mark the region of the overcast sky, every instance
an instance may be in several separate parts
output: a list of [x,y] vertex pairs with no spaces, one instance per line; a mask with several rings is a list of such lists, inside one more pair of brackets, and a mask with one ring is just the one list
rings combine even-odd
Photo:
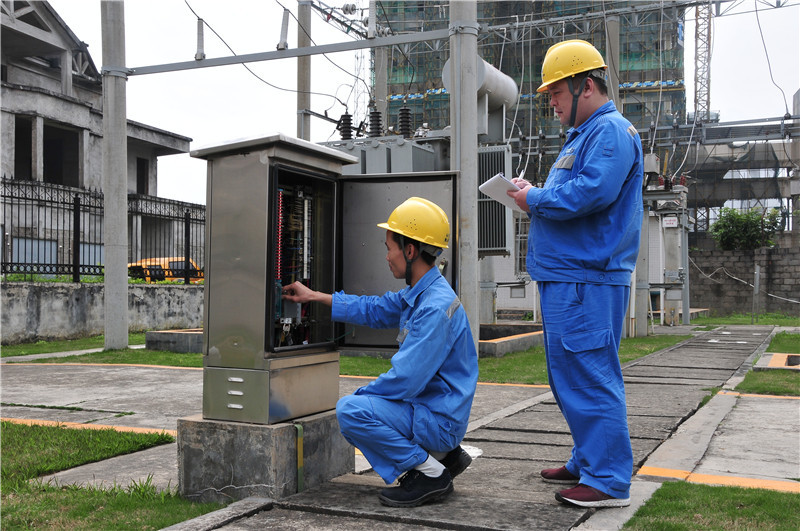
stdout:
[[[275,132],[296,136],[296,70],[296,59],[251,63],[247,66],[268,83],[291,91],[274,89],[239,65],[128,77],[127,90],[127,112],[130,119],[192,138],[192,149],[222,144],[235,139],[265,136]],[[792,96],[800,87],[800,0],[781,1],[789,6],[774,9],[775,1],[741,0],[722,4],[722,10],[737,14],[714,18],[711,72],[711,109],[721,111],[721,121],[776,117],[792,111]],[[145,66],[194,60],[197,42],[196,12],[238,54],[274,51],[280,38],[283,7],[274,0],[169,0],[131,0],[125,1],[126,67]],[[312,89],[311,110],[337,118],[345,111],[344,103],[357,124],[367,113],[368,52],[362,51],[320,56],[312,56]],[[205,204],[205,162],[183,154],[159,158],[158,196]],[[99,0],[50,0],[51,4],[79,39],[87,43],[96,67],[103,68]],[[353,37],[313,12],[311,33],[316,45],[352,41]],[[689,10],[685,32],[686,54],[687,109],[693,108],[694,12]],[[232,56],[220,39],[205,27],[204,47],[207,58]],[[317,142],[338,138],[333,124],[311,117],[311,140]],[[291,17],[287,41],[292,49],[297,47],[297,22]],[[296,0],[280,0],[296,16]],[[353,2],[366,9],[367,0]],[[352,78],[356,71],[361,79]],[[765,44],[759,31],[759,20]]]

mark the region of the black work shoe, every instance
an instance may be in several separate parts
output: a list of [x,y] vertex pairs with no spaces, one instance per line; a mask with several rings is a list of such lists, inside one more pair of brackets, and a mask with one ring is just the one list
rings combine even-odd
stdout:
[[399,481],[399,486],[383,489],[378,497],[382,504],[393,507],[414,507],[446,497],[453,491],[453,485],[450,473],[445,469],[439,477],[429,477],[414,468],[403,475]]
[[451,478],[454,478],[468,468],[472,461],[472,459],[468,453],[459,445],[448,453],[440,462],[450,472]]

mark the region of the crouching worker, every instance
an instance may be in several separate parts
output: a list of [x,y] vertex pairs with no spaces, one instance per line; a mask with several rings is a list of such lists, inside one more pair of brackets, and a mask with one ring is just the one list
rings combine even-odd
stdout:
[[331,306],[333,320],[378,328],[398,328],[399,351],[391,358],[392,368],[367,385],[340,399],[335,407],[342,435],[361,451],[373,468],[389,486],[399,477],[399,485],[383,489],[378,496],[382,504],[395,507],[413,507],[446,497],[453,491],[452,479],[470,466],[471,458],[459,445],[466,431],[478,376],[477,354],[465,311],[453,290],[434,264],[436,258],[448,244],[450,228],[447,216],[441,208],[426,199],[412,197],[397,207],[380,227],[386,229],[387,262],[395,279],[405,278],[408,288],[378,296],[356,296],[338,292],[331,295],[314,291],[297,282],[283,288],[284,298],[299,303],[315,301]]

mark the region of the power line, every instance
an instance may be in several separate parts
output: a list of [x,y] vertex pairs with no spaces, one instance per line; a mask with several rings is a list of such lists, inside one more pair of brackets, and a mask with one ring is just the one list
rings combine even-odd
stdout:
[[787,116],[790,115],[788,107],[787,99],[785,93],[781,87],[776,83],[773,76],[769,54],[767,50],[766,44],[763,33],[758,12],[758,1],[755,4],[755,14],[761,40],[766,58],[771,81],[778,88],[781,93],[783,97],[786,113]]
[[[267,85],[275,89],[287,92],[300,93],[304,93],[328,97],[332,98],[339,102],[346,109],[347,105],[335,96],[330,94],[311,91],[300,91],[296,89],[289,89],[277,86],[267,81],[257,74],[246,64],[242,63],[242,66],[257,79]],[[226,41],[206,20],[199,16],[189,3],[188,0],[184,0],[187,6],[197,19],[202,21],[203,23],[227,48],[234,56],[238,56],[231,46]]]

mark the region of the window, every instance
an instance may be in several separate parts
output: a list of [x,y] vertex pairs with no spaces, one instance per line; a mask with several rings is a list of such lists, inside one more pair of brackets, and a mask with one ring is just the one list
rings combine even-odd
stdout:
[[149,195],[149,160],[144,158],[136,158],[137,164],[136,166],[137,170],[136,193],[143,195]]
[[14,158],[14,178],[20,180],[30,180],[33,178],[32,165],[32,123],[31,119],[16,114],[15,119]]
[[52,265],[57,263],[57,242],[53,240],[47,240],[18,237],[12,238],[12,261],[17,263],[30,264],[43,264]]
[[[508,255],[509,251],[506,233],[507,229],[506,218],[508,209],[501,204],[478,191],[478,249],[480,253]],[[495,175],[501,172],[506,173],[510,164],[510,152],[507,146],[491,146],[478,148],[478,178],[479,184],[483,184]]]
[[51,124],[44,124],[43,136],[44,160],[43,159],[44,182],[73,187],[80,187],[78,155],[78,135],[76,131],[64,128]]
[[528,233],[530,224],[530,220],[525,215],[516,213],[514,214],[515,226],[515,248],[516,252],[515,269],[515,274],[519,277],[528,277],[526,266],[527,247]]

